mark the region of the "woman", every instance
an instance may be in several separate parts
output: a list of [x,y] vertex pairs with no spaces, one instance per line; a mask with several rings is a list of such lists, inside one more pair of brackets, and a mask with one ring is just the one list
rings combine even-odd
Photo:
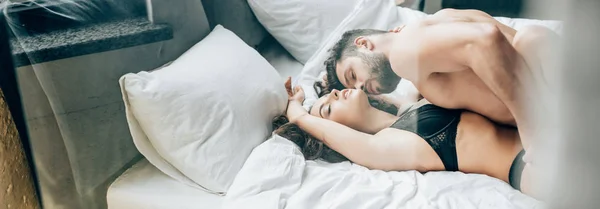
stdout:
[[328,161],[335,162],[347,159],[368,168],[391,171],[417,170],[421,172],[436,171],[457,171],[483,174],[500,179],[528,194],[527,179],[521,179],[521,175],[528,171],[523,169],[522,155],[524,154],[519,135],[516,129],[497,125],[480,115],[468,111],[444,109],[430,104],[423,100],[397,116],[393,110],[383,111],[371,105],[367,96],[363,91],[347,89],[341,91],[335,90],[317,100],[308,112],[302,106],[304,95],[302,88],[296,88],[290,99],[286,115],[290,123],[282,126],[274,132],[291,140],[301,147],[305,155],[312,159],[320,157]]

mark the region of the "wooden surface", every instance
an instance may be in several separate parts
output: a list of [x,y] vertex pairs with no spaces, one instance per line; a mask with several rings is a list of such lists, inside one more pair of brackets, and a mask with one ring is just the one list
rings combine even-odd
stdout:
[[19,138],[18,133],[9,111],[3,95],[2,90],[0,90],[0,209],[20,209],[39,208],[38,203],[27,162],[24,154],[22,145]]

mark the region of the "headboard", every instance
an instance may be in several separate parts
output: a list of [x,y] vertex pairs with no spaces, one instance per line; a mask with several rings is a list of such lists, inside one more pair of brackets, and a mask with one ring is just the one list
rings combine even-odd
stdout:
[[232,31],[249,45],[256,48],[268,35],[267,31],[263,27],[256,18],[249,5],[248,4],[247,0],[202,0],[206,15],[211,29],[219,24]]

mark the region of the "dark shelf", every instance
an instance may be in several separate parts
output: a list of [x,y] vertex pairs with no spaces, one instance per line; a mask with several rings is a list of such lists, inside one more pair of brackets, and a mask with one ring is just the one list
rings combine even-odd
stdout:
[[15,63],[17,67],[84,55],[119,49],[172,39],[173,35],[172,28],[166,24],[152,24],[144,17],[136,17],[121,20],[101,23],[78,27],[56,30],[44,33],[40,33],[13,38],[11,42]]
[[26,34],[43,33],[61,29],[76,27],[130,18],[147,16],[146,9],[145,0],[108,1],[104,0],[71,0],[67,1],[47,0],[32,0],[21,3],[8,4],[6,16],[7,15],[11,24],[18,25],[19,34],[26,33]]

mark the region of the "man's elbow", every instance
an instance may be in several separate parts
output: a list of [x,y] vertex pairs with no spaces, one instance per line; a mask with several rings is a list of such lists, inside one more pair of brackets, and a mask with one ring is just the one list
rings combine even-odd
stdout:
[[506,38],[496,24],[490,23],[480,23],[479,28],[480,30],[480,34],[479,34],[474,42],[480,46],[487,48],[497,46],[501,43],[507,40],[506,39]]
[[502,48],[504,43],[508,41],[500,30],[495,24],[481,23],[477,23],[475,32],[474,30],[475,35],[473,35],[466,45],[466,49],[472,53],[479,53],[482,51],[486,51],[493,50],[497,48]]

